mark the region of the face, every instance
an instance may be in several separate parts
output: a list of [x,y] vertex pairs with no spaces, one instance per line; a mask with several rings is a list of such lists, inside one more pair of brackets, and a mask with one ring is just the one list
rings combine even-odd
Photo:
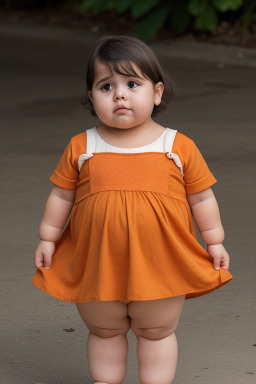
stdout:
[[139,68],[135,65],[132,66],[138,75],[124,75],[113,72],[111,73],[107,66],[100,62],[95,62],[95,77],[92,89],[88,93],[98,117],[105,126],[123,129],[141,126],[151,121],[151,116],[154,106],[160,104],[162,95],[164,88],[163,83],[160,82],[155,85],[152,81],[144,77]]

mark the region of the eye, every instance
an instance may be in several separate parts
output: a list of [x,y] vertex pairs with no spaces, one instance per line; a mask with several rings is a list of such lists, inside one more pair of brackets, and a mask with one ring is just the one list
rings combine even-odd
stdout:
[[101,89],[105,92],[107,92],[111,90],[112,88],[113,87],[109,84],[104,84]]
[[127,85],[128,87],[128,88],[132,89],[137,87],[139,85],[137,83],[133,81],[129,81]]

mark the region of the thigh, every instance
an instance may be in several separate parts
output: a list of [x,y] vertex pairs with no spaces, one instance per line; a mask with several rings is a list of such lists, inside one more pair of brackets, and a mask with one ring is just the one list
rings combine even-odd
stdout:
[[133,331],[137,336],[142,336],[156,339],[166,337],[174,332],[178,324],[184,302],[185,296],[177,296],[177,297],[148,301],[134,301],[128,305],[128,315],[130,318],[130,324]]
[[130,321],[127,312],[127,304],[122,303],[118,301],[93,301],[95,302],[78,303],[76,305],[81,317],[86,325],[90,332],[102,337],[110,337],[115,336],[119,334],[126,334],[130,328]]

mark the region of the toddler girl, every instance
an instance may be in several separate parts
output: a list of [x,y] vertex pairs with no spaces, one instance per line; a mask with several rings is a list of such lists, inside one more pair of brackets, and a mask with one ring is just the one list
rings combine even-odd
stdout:
[[[229,256],[222,244],[224,236],[217,203],[211,188],[216,181],[193,141],[175,130],[161,126],[152,120],[152,116],[164,109],[172,96],[173,86],[149,47],[135,38],[124,36],[111,36],[101,39],[91,55],[87,72],[88,104],[93,114],[99,117],[101,124],[73,137],[67,146],[56,169],[50,178],[54,185],[46,204],[44,215],[39,230],[40,241],[35,253],[35,264],[38,269],[33,279],[35,285],[54,297],[75,303],[82,318],[89,330],[87,349],[89,370],[94,383],[120,384],[124,380],[127,364],[127,333],[131,327],[137,338],[138,345],[139,379],[142,384],[169,384],[173,382],[177,360],[177,341],[174,333],[178,323],[184,300],[206,294],[222,286],[232,278],[229,272]],[[197,241],[192,219],[192,215],[204,241],[207,245],[207,252]],[[71,217],[64,229],[71,211]]]

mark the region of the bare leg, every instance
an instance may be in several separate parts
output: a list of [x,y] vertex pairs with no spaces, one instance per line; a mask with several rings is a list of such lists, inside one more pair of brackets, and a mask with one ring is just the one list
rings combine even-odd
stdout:
[[113,383],[120,384],[124,379],[126,371],[127,359],[127,354],[128,348],[126,335],[120,335],[112,337],[102,338],[104,337],[99,337],[92,333],[90,333],[88,339],[87,351],[88,355],[88,360],[89,370],[94,381],[105,380],[104,383]]
[[158,340],[152,340],[145,338],[141,336],[138,337],[138,357],[140,368],[140,379],[141,383],[146,384],[152,383],[157,384],[168,384],[172,383],[175,376],[176,367],[177,363],[177,358],[178,354],[176,338],[174,332],[173,334],[162,339]]
[[89,370],[93,380],[98,384],[121,384],[125,377],[127,366],[127,362],[128,344],[126,335],[130,327],[129,319],[127,315],[127,305],[117,301],[111,301],[107,302],[92,302],[77,304],[78,310],[81,316],[90,332],[88,338],[87,349]]
[[177,341],[174,332],[177,326],[182,309],[184,300],[184,296],[170,298],[160,300],[137,302],[133,302],[128,305],[128,314],[131,319],[131,327],[137,338],[138,344],[137,349],[139,365],[139,375],[141,384],[171,384],[174,378],[176,369],[178,352]]

